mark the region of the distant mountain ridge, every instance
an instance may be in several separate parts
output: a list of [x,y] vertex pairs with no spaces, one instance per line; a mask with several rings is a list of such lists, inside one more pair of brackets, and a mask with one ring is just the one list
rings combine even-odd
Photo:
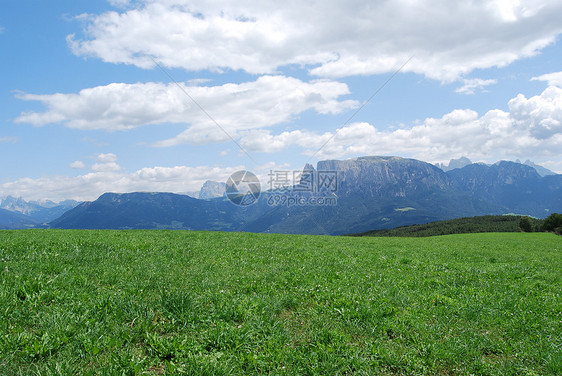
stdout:
[[32,219],[20,213],[11,211],[4,209],[0,209],[0,230],[9,229],[21,229],[32,228],[37,227],[38,223]]
[[[529,160],[527,160],[522,164],[532,167],[542,176],[557,175],[554,172],[542,166],[538,165],[533,162]],[[518,160],[516,160],[516,163],[522,163]]]
[[[307,164],[303,175],[313,176],[328,171],[337,172],[337,189],[316,194],[337,198],[337,206],[306,205],[269,205],[267,200],[280,192],[263,192],[257,204],[246,207],[236,206],[223,197],[207,200],[198,200],[187,196],[168,193],[154,193],[104,194],[98,200],[81,204],[49,224],[56,228],[163,228],[290,233],[327,234],[334,235],[361,232],[470,216],[515,213],[544,217],[553,212],[562,212],[562,175],[541,177],[534,168],[513,162],[502,162],[492,165],[472,164],[445,172],[436,166],[418,160],[395,157],[363,157],[355,159],[319,161],[316,168]],[[292,193],[304,198],[315,196],[311,193]]]
[[[27,219],[27,223],[36,223],[37,225],[49,222],[59,217],[67,211],[76,206],[79,202],[72,200],[67,200],[57,203],[50,201],[27,201],[20,197],[5,196],[7,197],[0,198],[0,208],[11,212],[23,215]],[[4,223],[0,220],[0,226]],[[29,227],[27,224],[25,227]]]
[[562,210],[562,175],[552,175],[541,177],[533,167],[513,162],[502,161],[490,166],[475,164],[447,172],[453,179],[458,189],[468,193],[473,197],[482,200],[494,201],[506,210],[514,213],[531,215],[541,218],[547,216],[551,210],[558,211]]
[[[436,166],[446,172],[453,170],[453,169],[462,168],[471,164],[473,164],[471,160],[464,156],[457,159],[451,159],[448,165],[446,165],[443,163],[437,163]],[[515,163],[526,165],[531,167],[535,169],[540,176],[557,175],[554,172],[529,160],[522,163],[518,158]]]
[[189,196],[170,193],[150,192],[137,192],[124,194],[112,193],[105,193],[93,202],[84,202],[50,223],[50,227],[59,228],[96,229],[179,229],[202,230],[233,230],[237,228],[233,223],[230,227],[228,224],[235,222],[230,212],[221,210],[225,203],[195,199]]
[[446,172],[457,168],[462,168],[468,165],[472,164],[471,160],[465,157],[462,157],[458,159],[451,159],[448,165],[446,165],[442,163],[437,163],[436,166]]

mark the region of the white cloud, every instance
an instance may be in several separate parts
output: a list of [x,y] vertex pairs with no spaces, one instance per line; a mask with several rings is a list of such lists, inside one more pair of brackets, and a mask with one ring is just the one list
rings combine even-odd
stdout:
[[109,3],[114,6],[119,7],[125,7],[129,5],[130,4],[130,0],[108,0]]
[[91,168],[92,171],[97,172],[105,172],[118,171],[122,168],[116,163],[117,159],[116,155],[112,153],[107,153],[105,154],[99,154],[96,158],[97,163],[94,164]]
[[366,0],[326,0],[321,3],[309,0],[263,1],[144,0],[137,2],[127,10],[93,15],[87,18],[84,37],[68,36],[68,44],[76,55],[99,57],[106,62],[132,64],[145,68],[153,68],[152,56],[165,66],[190,70],[244,70],[254,74],[273,73],[280,67],[292,64],[309,66],[312,74],[327,77],[339,77],[362,74],[372,74],[393,71],[411,56],[415,57],[404,69],[446,81],[454,80],[476,69],[504,66],[521,58],[535,55],[543,48],[552,43],[562,31],[559,16],[562,12],[562,2],[543,0],[519,1],[515,0],[477,1],[423,0],[370,1]]
[[97,172],[102,172],[117,171],[121,170],[121,168],[117,163],[113,162],[108,162],[110,163],[97,163],[92,166],[92,171]]
[[0,137],[0,143],[14,143],[18,142],[18,138],[17,137],[5,136],[4,137]]
[[229,137],[208,118],[204,112],[186,96],[182,89],[186,91],[234,138],[239,131],[267,127],[288,121],[304,111],[313,110],[321,114],[334,114],[357,106],[357,102],[349,100],[338,101],[339,97],[350,93],[347,84],[326,80],[318,80],[307,82],[284,76],[261,76],[256,81],[238,84],[227,84],[220,86],[188,86],[181,84],[181,90],[176,84],[150,83],[142,83],[130,84],[118,83],[81,90],[78,94],[54,94],[50,95],[18,94],[20,99],[41,102],[48,108],[45,112],[31,112],[22,114],[16,119],[16,123],[30,123],[37,126],[52,123],[61,123],[70,128],[87,130],[100,129],[109,131],[124,130],[152,124],[179,123],[191,124],[188,129],[176,137],[156,143],[160,146],[168,146],[186,142],[203,144],[208,142],[227,141]]
[[497,0],[496,5],[502,18],[506,21],[511,22],[517,21],[517,16],[516,11],[520,4],[520,0]]
[[47,199],[58,201],[66,199],[85,200],[93,200],[106,192],[113,192],[122,193],[140,191],[171,192],[180,193],[199,190],[206,180],[225,181],[229,175],[238,170],[243,169],[243,166],[229,167],[197,166],[199,167],[178,166],[174,167],[156,167],[144,168],[130,173],[122,170],[118,171],[96,171],[74,177],[65,176],[45,177],[35,179],[29,178],[24,178],[0,184],[0,195],[12,195],[16,197],[23,197],[28,200]]
[[306,130],[299,130],[283,132],[278,135],[271,135],[271,132],[264,130],[252,130],[242,135],[240,143],[243,148],[253,152],[260,152],[273,153],[282,151],[293,145],[297,145],[303,148],[318,148],[331,137],[331,133],[325,133],[323,136]]
[[562,87],[562,72],[556,72],[552,73],[546,74],[536,77],[534,77],[530,80],[535,81],[545,81],[547,82],[549,86],[553,86]]
[[0,27],[0,34],[2,34],[4,32],[5,28],[1,26]]
[[[245,165],[227,166],[185,166],[165,167],[161,166],[147,167],[131,172],[127,171],[121,167],[113,169],[108,166],[116,165],[117,156],[112,153],[100,154],[96,157],[97,165],[107,167],[98,169],[93,166],[92,171],[78,176],[47,176],[39,178],[22,178],[10,181],[0,182],[0,197],[8,196],[21,197],[27,200],[51,200],[56,202],[68,199],[73,199],[79,201],[89,201],[94,200],[104,193],[109,192],[121,193],[136,192],[169,192],[183,194],[199,190],[207,180],[226,182],[229,176],[237,171],[246,169]],[[264,190],[269,179],[270,170],[291,170],[291,165],[268,162],[253,167],[252,172],[256,174],[262,183]],[[71,165],[85,165],[80,161],[75,161]]]
[[84,162],[78,160],[73,162],[69,165],[70,168],[75,169],[83,169],[87,166],[84,163]]
[[476,93],[478,90],[485,91],[485,87],[489,85],[496,84],[498,80],[494,79],[481,79],[475,78],[477,79],[464,79],[462,80],[464,84],[463,86],[456,89],[455,92],[464,94],[471,95]]
[[116,162],[117,160],[117,156],[113,153],[103,153],[97,155],[96,160],[97,161],[101,163],[107,163]]
[[[307,156],[315,155],[315,159],[328,159],[367,155],[398,155],[407,156],[430,162],[441,162],[463,155],[475,160],[494,162],[501,159],[530,159],[556,172],[562,172],[560,153],[562,149],[562,89],[551,85],[539,95],[528,98],[520,94],[508,102],[509,112],[496,109],[481,115],[469,109],[457,109],[439,118],[429,118],[410,126],[392,130],[382,130],[369,123],[353,123],[334,132],[319,133],[307,130],[292,130],[276,135],[265,129],[252,129],[241,132],[240,144],[251,152],[278,152],[291,147],[301,148]],[[130,173],[117,166],[117,157],[114,153],[98,154],[92,172],[75,177],[45,177],[37,179],[25,178],[0,184],[0,195],[22,196],[28,199],[50,199],[55,201],[70,198],[81,200],[91,200],[106,192],[158,191],[185,192],[198,190],[206,180],[225,181],[230,174],[245,167],[214,167],[208,166],[190,167],[184,166],[146,168]],[[268,174],[263,169],[276,168],[276,163],[257,167],[257,175],[263,178]],[[319,152],[315,154],[327,141],[329,141]],[[281,165],[285,170],[290,167]]]
[[535,96],[528,99],[521,94],[509,101],[510,112],[517,128],[526,130],[535,138],[540,140],[549,139],[555,135],[562,136],[562,89],[554,86],[550,86],[539,96]]
[[[268,131],[260,130],[250,131],[241,138],[240,144],[251,152],[278,152],[292,146],[297,146],[303,149],[305,154],[321,159],[368,155],[405,155],[431,162],[439,162],[446,161],[454,156],[466,155],[473,159],[494,162],[500,159],[530,158],[537,162],[559,157],[562,149],[562,89],[555,87],[549,87],[540,95],[529,98],[519,95],[509,101],[509,112],[498,110],[492,110],[480,116],[474,111],[467,109],[453,111],[440,118],[429,118],[418,124],[394,130],[381,130],[372,124],[364,123],[353,123],[336,131],[321,134],[305,130],[299,130],[273,135]],[[562,160],[556,170],[562,172]],[[315,154],[328,140],[330,140],[319,152]]]

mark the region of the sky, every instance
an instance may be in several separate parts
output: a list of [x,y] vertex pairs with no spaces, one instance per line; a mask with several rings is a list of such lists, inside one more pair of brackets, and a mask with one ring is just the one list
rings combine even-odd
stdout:
[[206,180],[225,181],[231,173],[245,168],[259,175],[263,182],[271,171],[300,171],[306,164],[328,159],[345,159],[371,155],[392,155],[438,163],[465,156],[474,161],[493,163],[500,160],[529,160],[562,174],[562,0],[533,0],[459,1],[439,0],[297,0],[276,1],[176,0],[0,0],[0,197],[10,195],[30,200],[93,200],[105,192],[160,191],[183,193],[197,191]]

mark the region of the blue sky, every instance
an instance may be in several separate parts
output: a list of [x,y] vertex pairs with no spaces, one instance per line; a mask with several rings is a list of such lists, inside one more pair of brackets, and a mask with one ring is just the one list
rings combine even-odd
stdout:
[[[369,155],[398,155],[436,163],[463,156],[490,163],[500,160],[528,159],[562,173],[562,50],[560,45],[562,1],[369,1],[258,1],[117,0],[101,1],[72,0],[40,1],[0,1],[1,84],[0,89],[0,197],[10,195],[33,199],[64,199],[93,200],[104,192],[155,191],[189,192],[198,190],[206,180],[224,181],[233,172],[244,167],[265,178],[270,170],[296,170],[322,159],[341,159]],[[408,60],[407,64],[365,105],[366,101]]]

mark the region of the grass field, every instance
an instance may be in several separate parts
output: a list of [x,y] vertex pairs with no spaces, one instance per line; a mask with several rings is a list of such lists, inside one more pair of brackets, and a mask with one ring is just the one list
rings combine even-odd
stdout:
[[541,233],[492,233],[420,238],[364,238],[169,231],[82,231],[30,230],[22,231],[0,231],[0,375],[53,375],[92,374],[121,375],[152,374],[237,375],[247,374],[354,375],[459,375],[562,374],[562,237]]

